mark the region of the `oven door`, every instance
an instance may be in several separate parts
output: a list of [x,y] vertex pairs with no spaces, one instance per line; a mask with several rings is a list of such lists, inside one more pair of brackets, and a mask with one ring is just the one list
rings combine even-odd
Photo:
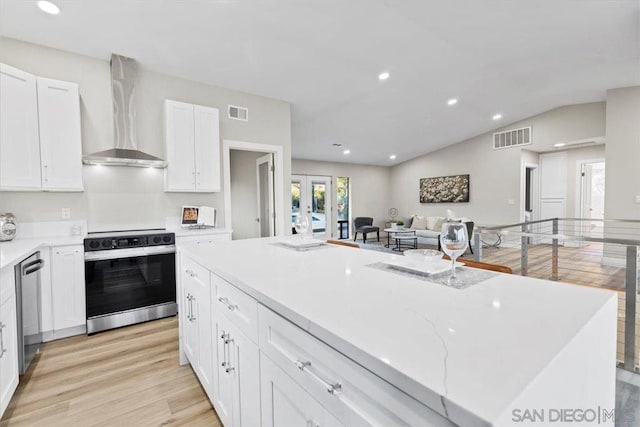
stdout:
[[91,252],[85,252],[86,311],[88,319],[113,313],[167,303],[176,302],[175,255],[175,247],[171,245],[163,246]]

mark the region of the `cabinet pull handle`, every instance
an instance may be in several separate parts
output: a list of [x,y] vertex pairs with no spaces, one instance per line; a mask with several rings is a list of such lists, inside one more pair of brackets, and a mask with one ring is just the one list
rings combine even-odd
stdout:
[[231,351],[230,344],[235,340],[229,335],[231,334],[227,333],[226,338],[224,342],[226,352],[225,356],[226,362],[225,373],[229,374],[236,369],[233,367],[230,360],[231,356]]
[[196,273],[192,270],[190,269],[186,269],[185,271],[189,276],[194,277],[198,277]]
[[295,363],[299,370],[307,373],[315,380],[325,387],[328,393],[334,395],[339,395],[342,391],[342,384],[339,382],[331,383],[323,379],[315,373],[310,369],[311,365],[311,361],[302,361],[298,359]]
[[220,296],[217,300],[226,306],[228,310],[232,311],[236,311],[238,309],[238,305],[236,304],[231,304],[228,299],[229,298]]
[[44,179],[45,182],[48,182],[48,165],[43,165]]
[[226,360],[226,349],[228,334],[223,330],[221,335],[220,337],[223,342],[223,361],[220,365],[224,368],[228,364]]
[[191,296],[190,303],[190,307],[191,317],[190,321],[192,321],[192,322],[196,320],[196,318],[193,314],[193,302],[195,299],[195,297],[193,296]]
[[1,322],[0,323],[0,359],[2,358],[7,351],[8,350],[4,348],[4,337],[3,330],[6,326],[7,325]]

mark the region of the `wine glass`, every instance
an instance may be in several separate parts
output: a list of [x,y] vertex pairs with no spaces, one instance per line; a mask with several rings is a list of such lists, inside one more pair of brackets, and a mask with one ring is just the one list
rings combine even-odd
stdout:
[[301,235],[301,243],[302,241],[303,243],[305,234],[306,234],[309,227],[309,223],[307,215],[305,215],[299,214],[296,218],[294,222],[294,227],[297,233]]
[[466,224],[462,223],[453,223],[449,222],[442,225],[440,237],[441,248],[451,259],[452,264],[450,277],[447,280],[447,284],[454,285],[457,280],[455,272],[455,260],[464,253],[468,246],[468,238]]

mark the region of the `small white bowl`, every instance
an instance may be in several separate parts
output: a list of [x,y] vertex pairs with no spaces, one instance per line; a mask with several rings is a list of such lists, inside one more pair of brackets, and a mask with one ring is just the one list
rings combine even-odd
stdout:
[[430,264],[438,260],[442,259],[443,253],[440,251],[429,249],[410,249],[404,251],[404,254],[410,261],[418,263],[425,263]]

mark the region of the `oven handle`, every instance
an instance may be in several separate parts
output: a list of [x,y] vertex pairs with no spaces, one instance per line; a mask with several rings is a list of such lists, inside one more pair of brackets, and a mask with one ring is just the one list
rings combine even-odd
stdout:
[[94,261],[115,259],[140,257],[144,256],[165,254],[176,253],[175,245],[164,245],[160,246],[156,246],[140,248],[122,249],[106,250],[102,251],[86,252],[84,256],[85,261]]

